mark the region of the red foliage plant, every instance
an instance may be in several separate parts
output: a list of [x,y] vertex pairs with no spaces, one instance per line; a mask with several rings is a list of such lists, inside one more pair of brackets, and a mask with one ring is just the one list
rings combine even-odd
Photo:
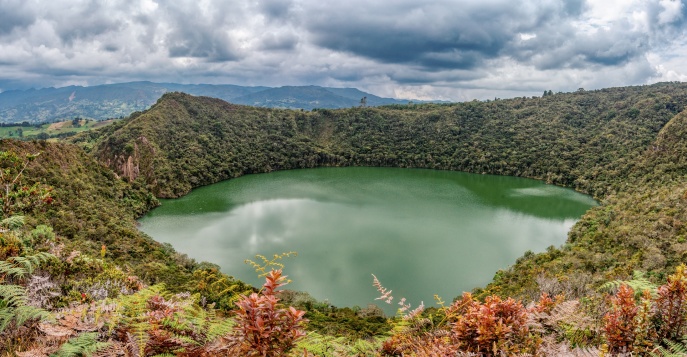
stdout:
[[239,300],[236,304],[239,308],[236,314],[236,323],[237,347],[239,355],[248,357],[255,356],[268,357],[285,356],[294,345],[297,340],[305,335],[303,327],[307,321],[304,317],[305,311],[298,310],[292,307],[287,308],[280,308],[278,303],[279,299],[275,295],[278,288],[285,285],[286,276],[282,276],[282,270],[271,270],[266,277],[266,282],[259,294],[254,293]]
[[676,269],[676,273],[668,277],[668,282],[658,288],[657,296],[654,302],[655,306],[655,315],[658,325],[657,329],[659,341],[666,339],[676,341],[686,333],[687,303],[687,278],[685,275],[685,265],[681,265]]
[[521,303],[511,298],[504,300],[497,296],[489,296],[483,304],[473,299],[472,295],[465,292],[462,298],[453,304],[461,307],[457,310],[462,310],[453,328],[460,350],[491,356],[500,354],[531,353],[535,352],[539,342],[537,338],[531,335],[527,324],[528,320],[528,311]]
[[651,297],[649,291],[645,291],[640,305],[636,303],[633,290],[626,285],[621,285],[616,296],[611,298],[611,309],[603,318],[604,324],[603,328],[608,342],[609,352],[614,353],[622,353],[633,352],[642,353],[650,350],[657,343],[669,340],[675,342],[687,333],[687,277],[685,273],[685,264],[676,268],[676,273],[669,276],[666,284],[658,287],[655,297]]
[[566,300],[563,295],[557,295],[552,299],[548,293],[542,293],[539,300],[536,304],[532,309],[533,312],[550,314],[557,305]]
[[614,353],[626,353],[632,351],[636,336],[638,307],[635,300],[633,289],[625,284],[620,286],[616,295],[610,299],[611,305],[611,311],[604,316],[604,331],[608,342],[609,352]]

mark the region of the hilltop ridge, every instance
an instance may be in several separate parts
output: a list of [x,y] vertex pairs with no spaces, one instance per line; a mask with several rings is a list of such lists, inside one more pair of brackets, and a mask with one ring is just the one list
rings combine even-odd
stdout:
[[136,111],[148,109],[163,93],[179,91],[198,96],[208,96],[239,104],[278,108],[304,109],[323,108],[342,108],[359,106],[362,98],[368,97],[367,105],[372,106],[388,104],[403,104],[409,101],[389,98],[383,98],[352,88],[334,88],[315,86],[287,86],[275,88],[259,86],[161,83],[142,81],[101,85],[88,87],[78,86],[6,91],[0,93],[0,123],[17,123],[21,122],[38,123],[72,119],[76,117],[100,120],[127,116]]

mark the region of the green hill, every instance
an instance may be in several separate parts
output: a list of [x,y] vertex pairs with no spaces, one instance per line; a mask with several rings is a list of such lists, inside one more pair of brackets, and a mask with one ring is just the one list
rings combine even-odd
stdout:
[[25,170],[25,187],[38,182],[52,187],[53,203],[43,209],[30,212],[27,216],[29,226],[44,224],[50,225],[58,236],[54,243],[64,245],[64,251],[78,250],[85,254],[97,254],[103,244],[108,247],[107,257],[121,266],[128,267],[132,272],[153,282],[166,282],[173,286],[185,286],[196,263],[178,254],[171,248],[154,241],[137,230],[135,218],[159,204],[156,198],[143,188],[121,181],[116,175],[78,147],[68,144],[43,141],[26,142],[11,140],[0,140],[0,149],[21,154],[40,154]]

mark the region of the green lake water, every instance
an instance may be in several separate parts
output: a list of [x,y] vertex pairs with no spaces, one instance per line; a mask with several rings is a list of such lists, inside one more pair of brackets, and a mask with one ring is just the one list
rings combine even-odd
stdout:
[[200,188],[179,199],[167,200],[140,220],[140,229],[158,241],[170,243],[175,249],[197,260],[216,263],[228,274],[258,286],[263,282],[244,261],[260,254],[267,255],[296,250],[298,257],[284,259],[285,273],[294,281],[286,288],[306,291],[319,300],[327,300],[335,306],[366,306],[374,302],[392,314],[396,307],[386,306],[374,299],[379,295],[373,286],[371,274],[375,274],[397,299],[404,296],[414,307],[422,301],[428,306],[434,306],[433,295],[437,294],[447,301],[475,287],[487,284],[498,269],[506,269],[528,249],[539,253],[551,245],[559,246],[565,242],[568,231],[584,212],[596,204],[592,198],[567,189],[528,179],[433,170],[355,167],[294,170],[246,176]]

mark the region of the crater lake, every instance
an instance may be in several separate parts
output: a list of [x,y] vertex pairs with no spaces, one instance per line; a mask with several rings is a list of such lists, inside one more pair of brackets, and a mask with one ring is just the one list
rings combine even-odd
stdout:
[[325,300],[336,306],[365,306],[376,304],[392,315],[398,305],[388,306],[376,299],[379,294],[373,286],[371,274],[375,274],[386,288],[393,290],[394,304],[403,296],[415,307],[422,301],[428,306],[434,306],[433,296],[437,294],[448,302],[463,292],[487,284],[499,269],[506,269],[528,250],[537,252],[563,244],[572,225],[596,202],[589,196],[531,179],[418,169],[348,167],[293,170],[245,176],[196,189],[182,198],[162,201],[162,205],[140,219],[140,229],[158,241],[169,243],[178,251],[198,260],[218,264],[225,273],[257,286],[264,282],[245,261],[261,254],[270,258],[276,253],[295,251],[299,256],[283,259],[284,271],[293,282],[284,288],[306,291],[319,300]]

